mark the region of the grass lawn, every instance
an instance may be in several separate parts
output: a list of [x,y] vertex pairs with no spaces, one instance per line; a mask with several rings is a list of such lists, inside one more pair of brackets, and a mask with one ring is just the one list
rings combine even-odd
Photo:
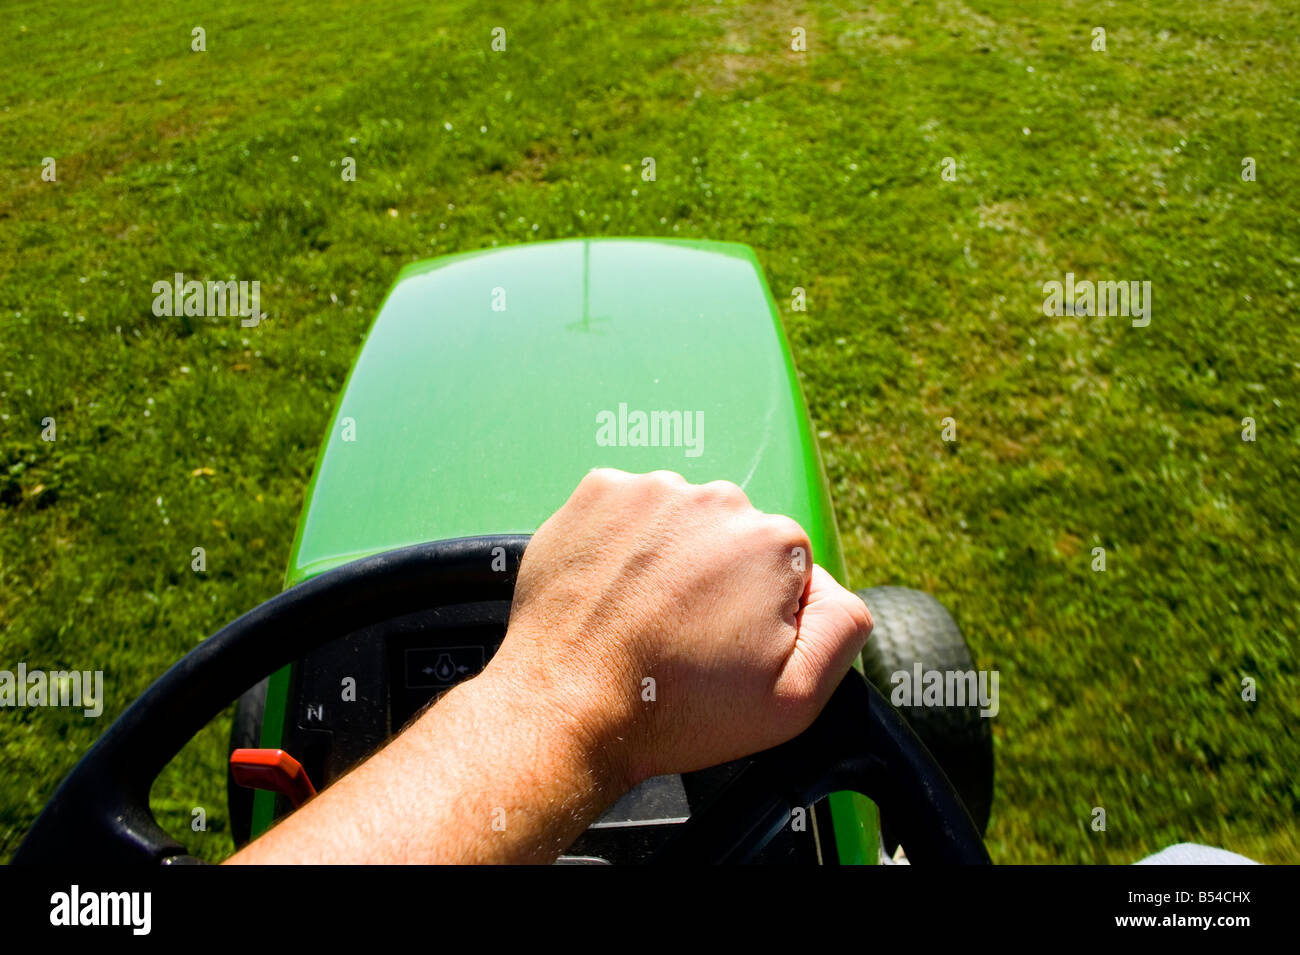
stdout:
[[[953,609],[982,667],[999,669],[998,772],[989,847],[996,862],[1127,862],[1178,840],[1207,841],[1272,863],[1300,860],[1300,683],[1296,658],[1300,585],[1300,361],[1296,277],[1300,270],[1300,10],[1281,0],[1214,4],[1026,2],[593,4],[251,2],[102,5],[11,4],[0,41],[0,669],[105,669],[104,718],[56,708],[0,710],[0,858],[6,858],[79,754],[163,670],[212,631],[278,591],[314,454],[360,339],[402,264],[455,251],[588,234],[732,239],[754,246],[780,302],[827,464],[854,585],[899,584],[930,590]],[[227,712],[175,760],[153,789],[159,821],[210,860],[230,852],[224,797]],[[259,279],[267,322],[154,317],[152,284],[178,271],[193,279]],[[1076,278],[1151,282],[1151,320],[1043,313],[1043,282]],[[192,547],[207,548],[207,573],[190,571]],[[807,289],[808,311],[789,309],[794,286]],[[790,51],[795,26],[807,30],[807,53]],[[207,832],[189,831],[194,807],[206,810]],[[495,26],[507,29],[507,51],[490,50]],[[191,51],[193,27],[205,28],[207,52]],[[343,156],[357,160],[356,182],[341,179]],[[640,179],[645,156],[656,159],[657,182]],[[1256,160],[1257,181],[1242,181],[1243,157]],[[1106,831],[1091,829],[1093,807],[1106,809]],[[941,440],[943,418],[955,419],[957,441]],[[41,440],[45,417],[56,419],[57,441]],[[41,179],[45,156],[56,159],[56,182]]]

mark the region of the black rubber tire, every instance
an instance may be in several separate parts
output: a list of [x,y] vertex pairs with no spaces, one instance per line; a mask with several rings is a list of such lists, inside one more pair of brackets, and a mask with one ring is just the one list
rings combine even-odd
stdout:
[[[871,612],[876,626],[862,654],[865,676],[889,699],[897,683],[890,678],[899,670],[912,673],[918,661],[926,671],[975,670],[968,645],[948,610],[930,594],[907,588],[888,586],[857,591]],[[994,766],[993,740],[989,718],[979,716],[979,706],[912,706],[896,706],[942,767],[960,795],[981,835],[986,832],[993,798]],[[884,834],[887,851],[892,854],[897,845],[885,820]]]
[[[232,722],[228,755],[238,748],[260,748],[262,727],[269,678],[264,678],[239,697]],[[237,847],[245,845],[250,839],[255,791],[238,785],[234,782],[227,759],[227,800],[232,838]]]

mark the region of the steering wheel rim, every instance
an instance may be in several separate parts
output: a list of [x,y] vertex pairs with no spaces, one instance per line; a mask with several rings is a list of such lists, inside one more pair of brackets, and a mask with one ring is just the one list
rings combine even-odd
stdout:
[[[149,792],[158,774],[190,739],[244,691],[270,673],[337,638],[384,619],[443,606],[510,599],[529,535],[491,535],[422,543],[356,560],[288,589],[226,625],[166,671],[98,739],[59,786],[11,859],[14,864],[84,861],[106,864],[165,864],[193,861],[184,848],[158,825],[149,806]],[[892,707],[855,671],[851,670],[813,726],[791,741],[761,753],[651,861],[745,861],[778,830],[791,809],[843,788],[861,791],[897,820],[910,856],[917,862],[989,862],[981,838],[942,770]],[[867,732],[844,732],[850,720]]]

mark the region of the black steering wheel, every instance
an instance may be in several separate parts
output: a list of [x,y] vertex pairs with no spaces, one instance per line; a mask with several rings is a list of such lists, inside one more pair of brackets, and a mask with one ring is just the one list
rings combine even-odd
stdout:
[[[333,640],[368,625],[413,612],[464,603],[510,600],[528,536],[498,535],[424,543],[360,559],[290,588],[229,624],[185,656],[157,680],[110,726],[60,785],[14,855],[12,863],[172,864],[195,861],[156,822],[149,807],[149,792],[157,775],[187,742],[237,696],[270,673]],[[855,671],[850,671],[814,724],[800,736],[754,757],[709,804],[693,815],[651,862],[747,862],[784,825],[795,807],[807,806],[834,791],[852,790],[872,798],[897,831],[914,863],[988,864],[989,859],[979,833],[942,769],[890,704]]]

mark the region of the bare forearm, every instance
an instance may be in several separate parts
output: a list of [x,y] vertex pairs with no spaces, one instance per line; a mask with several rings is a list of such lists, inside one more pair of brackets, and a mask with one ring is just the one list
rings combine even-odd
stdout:
[[489,667],[483,674],[453,690],[385,748],[233,858],[231,863],[549,863],[621,794],[623,787],[603,767],[591,744],[567,722],[562,710],[550,708]]

